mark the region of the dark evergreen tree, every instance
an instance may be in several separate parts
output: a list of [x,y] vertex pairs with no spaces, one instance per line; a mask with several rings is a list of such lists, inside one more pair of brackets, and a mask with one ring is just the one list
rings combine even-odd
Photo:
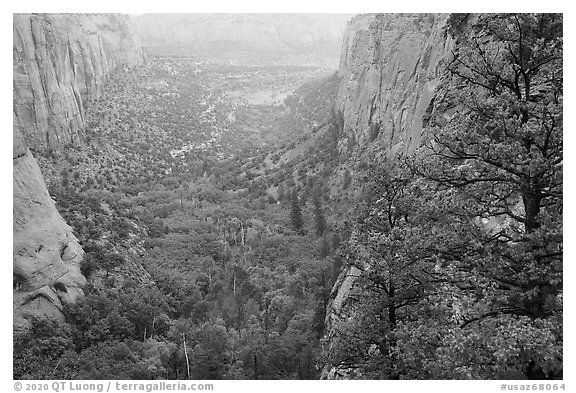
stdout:
[[327,257],[330,253],[330,243],[327,238],[327,236],[323,236],[320,242],[320,246],[319,253],[321,259],[323,259]]
[[[432,182],[436,193],[453,206],[451,217],[455,229],[448,236],[457,241],[461,246],[445,248],[440,241],[434,248],[443,266],[451,266],[450,280],[466,279],[468,291],[456,290],[469,305],[460,317],[462,322],[454,340],[460,343],[473,341],[474,334],[486,338],[485,342],[478,342],[476,355],[457,356],[451,361],[479,363],[481,359],[492,358],[495,365],[489,372],[476,365],[475,372],[496,375],[513,370],[529,379],[559,376],[562,369],[562,286],[563,242],[562,238],[563,154],[563,59],[562,14],[500,14],[476,16],[470,29],[465,32],[448,68],[451,87],[439,105],[445,108],[453,104],[456,111],[449,119],[433,115],[428,126],[431,137],[424,150],[419,173]],[[516,342],[509,350],[495,354],[488,337]],[[541,337],[530,350],[523,349],[523,343],[534,341],[535,336]],[[467,236],[456,228],[463,228]]]
[[461,87],[451,91],[445,99],[461,104],[458,111],[448,123],[439,116],[431,118],[432,137],[426,149],[422,174],[436,183],[440,190],[445,190],[458,197],[462,204],[462,215],[470,220],[483,219],[489,234],[482,239],[487,255],[482,255],[483,274],[514,289],[514,295],[502,297],[490,309],[504,309],[520,315],[542,318],[551,315],[550,302],[561,292],[562,238],[562,205],[563,121],[562,16],[551,14],[507,14],[503,15],[482,15],[468,34],[466,43],[461,45],[449,67],[453,84]]
[[304,221],[303,217],[299,198],[297,190],[294,188],[292,191],[290,198],[291,203],[291,207],[290,218],[293,229],[299,233],[303,233]]
[[315,223],[316,234],[318,237],[322,237],[327,228],[327,225],[323,209],[322,203],[322,199],[319,190],[315,190],[313,196],[313,208]]

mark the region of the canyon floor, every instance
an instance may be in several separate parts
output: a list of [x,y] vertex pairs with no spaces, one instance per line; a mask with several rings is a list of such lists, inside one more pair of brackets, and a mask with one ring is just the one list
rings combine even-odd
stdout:
[[[117,73],[107,81],[104,95],[88,105],[85,143],[80,147],[69,146],[62,154],[37,155],[50,191],[64,219],[72,226],[86,253],[80,269],[88,279],[85,298],[65,310],[68,322],[62,329],[71,330],[73,346],[58,348],[60,369],[65,370],[77,359],[92,359],[90,368],[76,371],[75,378],[185,378],[187,366],[182,351],[183,339],[196,343],[191,377],[203,379],[236,378],[318,378],[318,361],[326,300],[339,269],[332,256],[340,237],[329,220],[329,193],[316,167],[298,158],[306,152],[306,140],[312,149],[329,119],[328,105],[333,94],[334,71],[307,66],[232,65],[189,57],[151,57],[146,67]],[[123,348],[139,361],[134,366],[118,369],[110,359],[101,359]],[[17,367],[16,376],[57,377],[62,375],[60,370],[49,371],[40,361],[33,372]],[[293,226],[293,192],[299,192],[302,199],[299,228]],[[301,102],[314,103],[302,111]],[[93,351],[105,347],[110,354]],[[289,179],[297,171],[297,183]],[[309,154],[310,158],[321,160],[321,156]],[[24,353],[15,355],[16,364]],[[43,335],[35,332],[32,341]]]

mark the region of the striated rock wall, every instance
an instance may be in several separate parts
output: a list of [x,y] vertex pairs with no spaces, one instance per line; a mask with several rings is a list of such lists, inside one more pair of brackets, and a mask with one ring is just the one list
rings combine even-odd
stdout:
[[25,327],[30,316],[50,316],[63,317],[61,311],[63,303],[71,302],[83,294],[81,289],[86,281],[78,269],[84,253],[70,227],[63,220],[49,194],[37,161],[33,157],[31,150],[39,151],[52,149],[59,150],[69,143],[78,143],[84,123],[84,111],[89,100],[100,95],[107,77],[115,68],[122,66],[132,67],[142,64],[145,60],[137,39],[130,31],[124,17],[117,15],[88,15],[60,14],[54,15],[14,14],[13,67],[14,71],[13,110],[13,296],[14,328]]
[[[339,148],[342,155],[358,161],[366,160],[369,155],[377,159],[390,159],[399,154],[411,151],[419,146],[424,138],[423,129],[434,107],[435,97],[443,91],[442,76],[455,43],[448,31],[449,14],[385,14],[381,15],[359,15],[348,23],[344,39],[339,70],[340,84],[335,108],[342,127]],[[338,322],[354,317],[354,302],[352,298],[356,281],[362,271],[371,268],[366,263],[362,266],[352,265],[342,270],[334,286],[327,308],[325,324],[326,332],[323,342],[325,364],[322,373],[322,379],[338,379],[359,378],[354,369],[330,363],[331,343],[337,333]]]
[[59,214],[48,192],[38,165],[28,148],[24,144],[21,124],[14,116],[13,133],[14,138],[13,159],[13,298],[14,324],[16,328],[27,325],[26,318],[33,316],[61,316],[62,303],[73,302],[77,297],[82,295],[82,286],[87,282],[78,269],[84,253],[72,231]]
[[432,102],[443,68],[444,60],[453,47],[453,40],[447,35],[445,27],[449,15],[441,14],[380,14],[355,16],[348,24],[344,38],[338,75],[341,79],[336,109],[343,117],[343,128],[340,152],[355,155],[370,147],[382,154],[395,154],[413,149],[421,144],[423,124],[427,110]]
[[78,143],[84,123],[84,112],[89,100],[100,95],[109,73],[114,69],[121,66],[133,67],[142,64],[145,60],[138,38],[132,33],[124,16],[117,15],[39,14],[13,14],[13,79],[14,115],[22,126],[22,132],[25,143],[34,151],[49,149],[59,150],[67,143]]

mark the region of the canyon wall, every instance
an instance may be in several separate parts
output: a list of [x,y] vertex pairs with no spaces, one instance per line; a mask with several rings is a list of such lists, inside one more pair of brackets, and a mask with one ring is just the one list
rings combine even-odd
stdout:
[[72,302],[82,294],[82,286],[87,282],[80,272],[79,265],[83,255],[83,251],[71,229],[63,220],[49,194],[38,164],[25,144],[18,119],[14,116],[13,123],[14,146],[13,151],[13,298],[14,326],[18,328],[27,324],[27,318],[34,316],[60,317],[63,303]]
[[133,67],[145,63],[144,54],[136,36],[131,33],[125,18],[121,15],[35,14],[14,14],[13,21],[13,275],[13,307],[15,328],[26,326],[31,316],[61,316],[62,303],[72,302],[82,294],[82,287],[86,281],[80,272],[79,265],[84,253],[72,231],[59,214],[49,194],[38,164],[32,153],[64,149],[66,145],[79,143],[84,125],[84,114],[90,100],[100,95],[110,72],[119,67]]
[[[434,109],[435,98],[443,89],[442,78],[455,43],[448,31],[449,15],[435,14],[385,14],[380,15],[358,15],[349,22],[345,34],[338,74],[340,82],[335,108],[341,129],[339,144],[340,154],[351,161],[364,162],[370,157],[377,161],[394,159],[396,155],[412,151],[419,146],[425,137],[423,130],[430,115]],[[343,269],[334,285],[327,309],[325,324],[326,332],[323,342],[323,350],[322,379],[359,378],[353,367],[330,363],[331,343],[338,332],[338,322],[354,317],[355,282],[362,270],[371,269],[367,264],[361,266],[350,266]]]
[[436,14],[382,14],[378,15],[360,15],[353,18],[348,24],[344,38],[338,74],[341,80],[336,108],[343,120],[343,129],[340,145],[341,152],[356,155],[369,147],[381,154],[394,154],[409,151],[420,145],[422,138],[423,122],[430,107],[442,72],[445,58],[451,51],[453,43],[445,29],[448,15]]
[[13,66],[14,114],[22,126],[22,131],[25,142],[33,151],[47,149],[61,149],[66,143],[77,143],[84,124],[84,111],[90,100],[100,95],[109,73],[120,66],[133,67],[144,63],[144,55],[138,39],[131,31],[125,17],[120,15],[36,14],[15,14],[13,20]]

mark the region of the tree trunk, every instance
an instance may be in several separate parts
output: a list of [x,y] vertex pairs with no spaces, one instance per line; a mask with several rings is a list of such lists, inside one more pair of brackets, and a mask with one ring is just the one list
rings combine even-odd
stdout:
[[540,225],[538,221],[537,222],[537,217],[540,212],[541,204],[542,197],[540,196],[538,191],[531,186],[527,186],[522,191],[522,196],[525,213],[525,229],[526,233],[530,233],[537,229]]
[[397,322],[396,310],[395,301],[395,286],[391,283],[389,287],[388,313],[389,325],[389,355],[391,368],[390,379],[393,380],[398,380],[399,376],[396,365],[397,360],[395,355],[396,339],[394,335]]
[[186,342],[185,335],[186,334],[182,333],[183,339],[183,343],[185,356],[186,360],[187,368],[187,375],[189,381],[190,379],[190,369],[189,358],[188,358]]
[[258,360],[258,358],[256,353],[255,352],[253,356],[254,360],[254,379],[257,380],[259,379]]
[[393,284],[390,284],[389,289],[388,313],[390,331],[391,330],[392,332],[395,328],[397,323],[396,315],[395,298],[395,289]]

